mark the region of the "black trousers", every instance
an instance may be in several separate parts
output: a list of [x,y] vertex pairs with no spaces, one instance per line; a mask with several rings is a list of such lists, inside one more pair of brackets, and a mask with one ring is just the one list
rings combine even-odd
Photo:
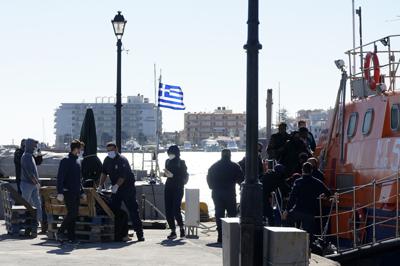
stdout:
[[166,218],[169,226],[172,231],[176,231],[175,219],[177,222],[179,227],[183,227],[183,221],[181,213],[181,205],[184,192],[183,187],[182,188],[178,188],[171,186],[166,186],[164,195],[165,199],[165,206]]
[[118,190],[116,194],[112,194],[111,199],[111,207],[113,210],[120,209],[123,201],[125,205],[128,210],[129,214],[132,224],[133,228],[137,235],[139,237],[143,236],[143,234],[142,221],[140,220],[137,201],[136,200],[136,191],[135,187],[125,187],[125,188]]
[[300,212],[295,210],[291,212],[290,212],[288,217],[290,227],[291,226],[295,226],[302,229],[308,233],[309,233],[310,242],[314,241],[314,236],[315,230],[314,232],[315,226],[315,215],[302,212]]
[[80,195],[78,191],[78,193],[68,192],[64,192],[64,200],[67,210],[67,214],[61,225],[61,226],[58,231],[60,233],[64,233],[67,229],[67,236],[69,240],[75,240],[75,226],[77,218],[78,218],[80,201]]
[[215,215],[217,227],[218,235],[219,238],[223,237],[222,236],[222,225],[221,218],[224,218],[226,212],[228,217],[237,217],[236,195],[234,191],[226,190],[213,190],[212,193],[212,198],[214,203],[215,209]]

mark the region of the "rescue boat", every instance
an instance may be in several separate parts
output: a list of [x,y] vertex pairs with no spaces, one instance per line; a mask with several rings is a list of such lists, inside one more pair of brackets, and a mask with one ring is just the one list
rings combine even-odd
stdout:
[[[320,227],[321,237],[330,241],[336,246],[337,252],[326,256],[345,264],[355,265],[356,261],[364,260],[373,261],[373,265],[395,265],[385,263],[400,258],[399,214],[400,138],[400,93],[397,82],[400,77],[398,69],[400,64],[400,35],[390,35],[345,52],[349,62],[346,67],[343,60],[334,61],[341,72],[341,79],[336,101],[328,122],[329,128],[324,129],[320,138],[316,152],[325,175],[325,182],[336,194],[336,201],[321,203]],[[348,102],[345,97],[351,97]]]

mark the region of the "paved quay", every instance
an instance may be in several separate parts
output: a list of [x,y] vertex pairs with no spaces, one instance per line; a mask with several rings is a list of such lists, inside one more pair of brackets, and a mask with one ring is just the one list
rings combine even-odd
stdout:
[[[92,265],[101,266],[138,265],[142,266],[153,265],[205,265],[209,266],[218,265],[222,265],[222,251],[221,246],[215,243],[216,239],[216,232],[210,232],[206,233],[199,230],[199,239],[178,239],[173,241],[165,240],[169,231],[165,230],[145,230],[146,242],[136,242],[134,237],[132,241],[125,243],[89,243],[81,244],[76,247],[66,245],[60,246],[56,241],[48,241],[45,235],[40,235],[35,239],[14,238],[7,235],[3,221],[0,221],[0,265],[12,266],[17,265],[42,266]],[[313,256],[310,265],[329,266],[339,265],[318,256]]]

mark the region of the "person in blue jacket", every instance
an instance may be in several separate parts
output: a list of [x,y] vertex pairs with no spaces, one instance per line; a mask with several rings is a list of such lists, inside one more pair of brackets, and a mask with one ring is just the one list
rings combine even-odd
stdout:
[[[63,240],[67,237],[68,241],[72,243],[76,241],[75,232],[75,226],[79,213],[80,198],[86,201],[86,196],[83,191],[81,183],[81,170],[79,157],[84,144],[78,140],[73,140],[70,145],[70,152],[67,157],[62,159],[59,166],[57,178],[57,200],[65,203],[67,209],[67,213],[56,235],[56,240]],[[65,231],[67,231],[67,236],[65,236]]]

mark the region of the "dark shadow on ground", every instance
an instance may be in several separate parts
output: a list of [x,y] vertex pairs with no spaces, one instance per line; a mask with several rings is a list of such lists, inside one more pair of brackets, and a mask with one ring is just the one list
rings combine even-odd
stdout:
[[207,247],[218,248],[222,248],[222,243],[214,242],[216,243],[210,243],[206,244]]
[[186,242],[183,242],[183,239],[174,240],[170,240],[166,239],[167,240],[164,240],[157,244],[159,244],[163,246],[168,247],[181,246],[186,244]]

